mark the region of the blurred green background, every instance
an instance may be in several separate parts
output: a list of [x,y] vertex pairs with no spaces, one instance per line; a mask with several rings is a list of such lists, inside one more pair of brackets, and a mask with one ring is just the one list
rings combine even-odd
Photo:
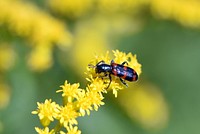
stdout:
[[200,134],[200,89],[199,79],[200,73],[200,2],[197,0],[188,1],[184,0],[125,0],[127,1],[113,0],[109,1],[103,0],[74,0],[76,1],[64,0],[29,1],[21,0],[0,0],[0,112],[0,133],[5,134],[17,133],[18,134],[36,133],[34,127],[42,127],[37,116],[30,113],[37,108],[36,102],[44,102],[45,99],[51,99],[61,104],[62,102],[61,94],[55,93],[66,79],[71,83],[75,83],[80,82],[83,89],[86,83],[84,72],[87,65],[95,55],[93,54],[102,55],[107,51],[116,50],[137,54],[137,59],[142,65],[142,73],[137,83],[129,83],[130,87],[118,93],[118,98],[114,98],[111,92],[105,95],[105,105],[101,107],[97,112],[92,112],[90,116],[82,117],[78,118],[78,126],[83,134],[108,134],[112,133],[119,134]]

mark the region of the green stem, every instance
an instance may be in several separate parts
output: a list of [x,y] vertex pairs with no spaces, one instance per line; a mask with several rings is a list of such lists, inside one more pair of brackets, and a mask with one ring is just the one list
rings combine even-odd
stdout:
[[66,97],[63,97],[63,106],[67,105],[68,101],[68,97],[64,96]]
[[59,123],[61,122],[58,122],[54,129],[54,130],[56,134],[59,130],[60,132],[60,128],[61,129],[63,125],[61,124]]

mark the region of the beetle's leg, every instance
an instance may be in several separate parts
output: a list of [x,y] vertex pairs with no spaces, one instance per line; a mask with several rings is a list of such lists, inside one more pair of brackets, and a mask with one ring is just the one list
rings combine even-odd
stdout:
[[125,61],[120,65],[124,65],[127,64],[128,66],[128,62],[126,61]]
[[109,75],[109,79],[110,81],[106,89],[108,89],[110,85],[112,80],[111,75],[110,73]]
[[121,77],[120,80],[127,88],[128,86],[128,85]]
[[100,75],[98,77],[103,79],[107,77],[109,75],[106,73],[104,73],[104,76]]
[[105,73],[104,77],[107,77],[108,75],[109,74]]
[[106,72],[102,72],[98,74],[102,74],[103,75],[98,75],[103,78],[105,77],[108,77],[108,73]]

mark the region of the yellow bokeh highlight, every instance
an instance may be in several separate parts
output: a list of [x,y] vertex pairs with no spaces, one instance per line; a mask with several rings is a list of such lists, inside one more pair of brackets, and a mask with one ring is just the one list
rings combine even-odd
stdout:
[[200,1],[196,0],[189,0],[191,1],[183,0],[152,0],[150,3],[150,7],[154,15],[164,19],[172,19],[179,22],[183,25],[185,26],[196,27],[200,27]]
[[148,4],[149,0],[99,0],[97,1],[98,5],[98,6],[100,10],[101,11],[107,14],[112,13],[113,13],[120,12],[118,13],[124,12],[134,14],[132,13],[138,12],[141,8],[142,7],[147,4]]
[[0,7],[1,11],[0,16],[0,24],[7,28],[14,35],[19,36],[26,39],[30,45],[33,49],[29,55],[28,63],[31,69],[35,71],[43,71],[49,68],[53,64],[52,53],[54,47],[57,46],[62,49],[66,49],[70,45],[72,40],[72,36],[68,30],[65,24],[61,21],[48,14],[48,13],[41,10],[32,4],[27,2],[7,0],[5,1],[0,1]]
[[6,84],[5,83],[5,82],[0,81],[0,109],[3,109],[4,108],[9,104],[10,100],[10,89],[8,85]]
[[158,88],[151,84],[143,84],[145,83],[138,85],[134,86],[130,86],[126,91],[122,91],[119,97],[119,102],[128,115],[132,120],[137,120],[144,128],[158,130],[165,127],[166,126],[169,119],[169,114],[167,102],[165,101],[164,97]]
[[52,10],[56,12],[65,16],[67,16],[71,18],[74,18],[82,16],[88,13],[94,5],[94,0],[72,0],[74,1],[70,0],[48,0],[47,3]]
[[24,37],[28,37],[29,39],[32,43],[41,44],[62,43],[68,45],[70,44],[71,40],[71,36],[67,30],[66,32],[66,28],[64,24],[60,21],[52,17],[47,13],[41,10],[40,10],[35,6],[34,5],[27,2],[15,1],[5,0],[7,1],[0,1],[1,14],[0,15],[0,23],[7,25],[10,30],[16,34],[21,36]]
[[29,55],[28,60],[28,64],[31,70],[38,71],[42,71],[46,70],[52,66],[53,62],[52,56],[52,52],[51,48],[50,48],[47,46],[36,46],[38,47],[34,47]]
[[[72,64],[74,63],[74,67],[77,67],[77,70],[81,72],[84,72],[85,70],[85,66],[87,66],[93,56],[98,53],[105,53],[108,47],[108,41],[105,34],[106,32],[106,28],[105,30],[106,24],[102,21],[99,20],[95,18],[90,20],[81,22],[78,23],[75,31],[75,39],[76,37],[75,44],[73,50],[74,50],[72,54],[72,59],[74,59],[74,61],[78,61],[79,62],[73,62]],[[78,67],[77,65],[78,63]]]
[[10,45],[11,44],[4,43],[0,43],[0,71],[4,71],[8,70],[14,65],[16,57],[16,54],[14,50]]

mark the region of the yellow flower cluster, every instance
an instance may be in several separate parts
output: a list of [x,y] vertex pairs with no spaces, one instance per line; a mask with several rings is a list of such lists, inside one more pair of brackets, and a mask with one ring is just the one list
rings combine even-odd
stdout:
[[[113,51],[114,58],[111,58],[108,51],[105,55],[105,56],[103,55],[99,56],[95,56],[91,63],[92,65],[96,65],[98,62],[103,60],[106,64],[110,64],[111,60],[115,60],[113,61],[120,64],[123,63],[125,61],[128,63],[127,66],[134,69],[137,73],[139,76],[141,73],[141,64],[139,64],[137,60],[136,55],[132,55],[132,53],[128,53],[128,54],[121,52],[119,50]],[[95,68],[90,68],[89,66],[87,69],[89,73],[85,73],[89,75],[88,76],[87,80],[91,82],[92,83],[96,81],[101,81],[103,83],[107,83],[107,86],[110,81],[109,78],[104,78],[102,81],[102,76],[100,76],[95,72]],[[112,79],[114,81],[112,81],[108,90],[113,90],[113,94],[117,97],[117,91],[123,89],[123,87],[124,85],[120,82],[118,78],[113,76]]]
[[[63,15],[70,17],[79,17],[85,15],[86,13],[89,14],[89,11],[94,10],[98,12],[104,12],[107,16],[110,13],[118,14],[127,13],[131,14],[141,12],[142,10],[143,9],[150,8],[154,15],[158,16],[165,19],[173,19],[179,22],[183,25],[186,26],[195,27],[199,27],[200,25],[199,21],[200,11],[200,2],[197,0],[189,0],[191,1],[183,0],[123,0],[125,1],[117,0],[98,0],[94,2],[95,1],[89,0],[76,0],[72,2],[68,0],[49,0],[48,4],[52,10]],[[96,10],[95,8],[96,5]]]
[[200,27],[200,1],[198,0],[189,0],[191,1],[185,0],[153,0],[149,3],[151,4],[151,8],[153,12],[155,15],[165,19],[173,19],[181,23],[182,25],[186,26],[195,27],[193,28]]
[[84,15],[90,11],[94,4],[94,1],[92,0],[72,0],[74,1],[68,0],[48,0],[47,3],[52,10],[60,14],[70,17],[70,18],[79,17]]
[[101,11],[107,13],[114,13],[118,12],[133,13],[137,12],[143,8],[140,7],[142,7],[148,3],[150,1],[148,0],[123,0],[125,1],[117,0],[98,0],[98,6],[100,10]]
[[[117,0],[95,0],[97,1],[89,0],[48,0],[47,3],[50,8],[57,13],[64,15],[71,18],[76,18],[85,17],[91,15],[89,18],[83,19],[79,19],[74,28],[76,38],[74,41],[75,44],[79,44],[75,47],[76,52],[74,57],[77,59],[79,58],[82,60],[79,55],[79,50],[85,49],[88,47],[80,47],[88,44],[92,44],[93,49],[95,49],[95,45],[93,45],[93,42],[99,41],[98,44],[104,44],[104,47],[108,46],[107,41],[108,33],[118,30],[116,33],[123,32],[123,29],[127,34],[127,31],[136,28],[140,27],[135,20],[139,20],[136,15],[131,15],[134,13],[141,13],[143,9],[150,9],[155,16],[159,16],[160,18],[176,20],[185,26],[198,27],[200,26],[199,19],[200,13],[200,2],[197,0],[192,0],[188,2],[187,0],[123,0],[125,1]],[[2,0],[0,3],[1,12],[0,15],[0,26],[6,27],[13,34],[27,39],[33,47],[28,57],[28,64],[32,70],[41,71],[48,69],[53,63],[52,52],[55,43],[60,47],[64,47],[68,46],[71,42],[71,34],[66,28],[65,24],[54,17],[43,11],[32,4],[27,2],[8,0]],[[98,23],[97,28],[90,28],[91,22]],[[89,28],[84,25],[79,25],[83,23],[84,24],[88,24]],[[84,20],[90,20],[87,22],[81,22]],[[77,29],[81,30],[77,35]],[[140,21],[139,25],[143,25]],[[114,13],[111,16],[110,13]],[[133,22],[134,19],[135,25]],[[77,46],[80,44],[81,46]]]
[[1,14],[0,15],[0,22],[5,24],[8,25],[9,29],[19,35],[23,37],[28,37],[33,43],[38,44],[45,45],[49,45],[53,43],[64,44],[69,44],[70,40],[70,34],[66,31],[64,30],[66,29],[63,23],[55,19],[46,13],[38,9],[37,7],[25,2],[15,1],[5,0],[7,1],[0,1]]
[[[68,0],[50,0],[46,2],[52,10],[62,15],[74,18],[80,17],[87,14],[91,14],[88,12],[91,11],[96,10],[101,12],[105,12],[106,14],[111,13],[121,12],[122,11],[128,13],[126,12],[132,13],[136,11],[139,11],[137,10],[142,8],[140,7],[145,5],[150,1],[148,0],[123,0],[125,1],[117,0],[95,0],[97,1],[89,0],[76,0],[72,1]],[[97,8],[95,10],[95,5]]]
[[[108,78],[102,78],[101,74],[96,74],[94,68],[90,66],[91,67],[87,67],[87,73],[86,73],[88,77],[86,78],[89,83],[85,89],[80,88],[80,83],[71,84],[65,81],[64,85],[60,86],[62,88],[56,92],[58,93],[61,92],[63,99],[63,104],[62,106],[51,100],[51,99],[47,100],[43,103],[37,103],[38,107],[37,110],[32,112],[32,114],[38,114],[41,124],[46,128],[42,129],[35,127],[36,131],[40,134],[54,134],[58,132],[62,134],[66,133],[60,130],[61,126],[67,129],[67,134],[79,134],[82,132],[77,128],[78,123],[76,118],[81,116],[90,115],[90,111],[94,110],[97,111],[100,106],[104,105],[103,98],[104,100],[103,93],[107,93]],[[137,71],[138,75],[141,73],[141,65],[137,61],[136,56],[134,56],[130,53],[126,54],[117,50],[113,51],[114,59],[117,63],[121,63],[127,60],[129,66]],[[112,90],[117,98],[117,93],[119,89],[123,89],[123,85],[121,83],[118,78],[113,76],[111,84],[109,89]],[[109,52],[107,52],[105,56],[96,56],[91,63],[95,66],[99,61],[104,60],[106,64],[110,64],[111,59],[109,56]],[[50,123],[55,120],[58,120],[59,122],[57,126],[51,130],[49,128]]]
[[[53,45],[54,44],[56,44],[61,47],[70,45],[71,39],[71,35],[66,29],[65,25],[60,21],[56,19],[55,19],[43,11],[39,10],[37,7],[32,4],[26,2],[7,0],[3,1],[0,1],[0,7],[1,11],[0,16],[0,25],[4,25],[15,35],[28,39],[34,48],[29,57],[29,65],[35,70],[43,70],[49,67],[52,64],[47,64],[52,62],[51,56]],[[37,56],[37,59],[44,58],[41,60],[35,60],[36,58]],[[43,54],[42,56],[40,55]]]

